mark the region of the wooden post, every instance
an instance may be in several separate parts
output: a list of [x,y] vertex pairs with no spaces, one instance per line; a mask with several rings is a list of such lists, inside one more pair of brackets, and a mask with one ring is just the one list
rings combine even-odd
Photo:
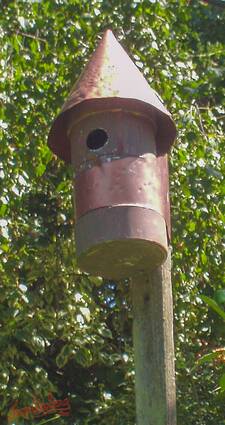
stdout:
[[133,323],[133,341],[134,347],[135,369],[136,405],[137,425],[176,425],[176,400],[175,381],[174,358],[173,331],[173,311],[171,279],[171,256],[169,251],[168,258],[164,264],[147,275],[143,273],[137,274],[132,280]]

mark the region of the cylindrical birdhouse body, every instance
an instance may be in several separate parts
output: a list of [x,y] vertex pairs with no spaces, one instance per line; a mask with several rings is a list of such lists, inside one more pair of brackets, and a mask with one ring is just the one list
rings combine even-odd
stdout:
[[72,163],[74,170],[74,192],[76,215],[76,242],[78,262],[81,269],[94,275],[100,275],[106,278],[118,279],[131,276],[138,271],[149,270],[162,264],[167,255],[170,232],[170,214],[168,184],[167,154],[175,136],[175,127],[170,115],[155,92],[149,87],[147,82],[116,40],[111,32],[107,31],[80,78],[73,88],[60,114],[53,124],[49,136],[49,144],[53,151],[63,159]]
[[116,279],[129,276],[138,270],[142,270],[160,265],[165,259],[167,254],[167,233],[164,215],[164,201],[162,193],[165,189],[161,183],[161,171],[158,162],[153,123],[145,117],[130,112],[109,110],[88,115],[77,122],[75,114],[70,114],[70,121],[68,133],[71,143],[71,159],[75,174],[74,185],[76,212],[76,238],[78,262],[83,269],[95,274]]

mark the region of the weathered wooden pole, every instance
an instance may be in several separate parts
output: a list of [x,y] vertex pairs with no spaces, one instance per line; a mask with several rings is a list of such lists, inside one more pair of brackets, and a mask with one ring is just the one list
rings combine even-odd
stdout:
[[170,213],[168,180],[168,162],[167,155],[174,140],[176,132],[173,120],[155,91],[151,89],[143,76],[110,31],[107,30],[72,90],[61,111],[51,127],[48,142],[50,147],[59,157],[72,164],[74,171],[74,190],[76,213],[76,248],[78,264],[82,270],[92,274],[116,280],[131,276],[134,318],[134,344],[136,375],[136,397],[138,425],[175,425],[175,390],[174,379],[172,323],[172,305],[169,256],[168,251],[170,240]]
[[161,266],[146,273],[139,273],[132,278],[133,325],[133,337],[135,364],[136,409],[137,415],[137,425],[176,425],[176,400],[174,358],[173,329],[173,311],[171,277],[171,268],[170,251],[166,262]]

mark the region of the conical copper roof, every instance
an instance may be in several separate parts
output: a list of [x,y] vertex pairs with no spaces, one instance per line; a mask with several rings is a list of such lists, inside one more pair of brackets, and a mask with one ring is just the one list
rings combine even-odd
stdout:
[[175,138],[176,132],[175,126],[170,114],[164,106],[155,91],[151,89],[144,77],[119,43],[114,36],[111,30],[107,30],[104,35],[97,48],[92,55],[80,77],[73,87],[60,113],[54,121],[49,134],[48,143],[53,152],[66,161],[70,162],[70,144],[67,133],[69,113],[73,108],[73,115],[76,110],[78,120],[84,115],[98,111],[118,109],[135,112],[148,117],[155,122],[156,128],[156,141],[159,154],[168,152]]

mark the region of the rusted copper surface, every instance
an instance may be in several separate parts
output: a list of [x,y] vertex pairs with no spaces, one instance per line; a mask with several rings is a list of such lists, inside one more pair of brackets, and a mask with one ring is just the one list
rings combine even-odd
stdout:
[[160,197],[163,208],[163,215],[166,221],[167,227],[167,232],[169,242],[171,239],[171,227],[170,206],[169,185],[169,174],[168,163],[168,159],[167,155],[163,155],[165,156],[158,156],[157,158],[158,170],[160,174],[159,176],[160,182]]
[[83,72],[80,78],[73,88],[61,112],[54,122],[50,132],[48,142],[53,151],[63,159],[72,162],[74,170],[74,181],[76,216],[76,243],[79,266],[87,272],[109,278],[118,279],[130,276],[135,272],[159,266],[166,258],[170,233],[170,215],[167,153],[175,137],[175,126],[167,110],[110,31],[107,31]]
[[[78,218],[91,210],[107,206],[126,205],[134,205],[154,209],[164,216],[167,226],[168,237],[170,238],[170,212],[168,190],[168,169],[166,156],[161,157],[157,156],[154,129],[151,122],[141,117],[125,112],[110,112],[106,111],[89,116],[73,125],[70,130],[72,161],[76,176],[74,183],[77,215]],[[108,135],[107,143],[101,148],[95,151],[89,149],[86,142],[91,130],[102,127]]]
[[81,269],[94,275],[98,275],[112,279],[119,279],[131,276],[138,271],[149,270],[163,263],[167,255],[167,242],[166,227],[164,219],[161,215],[152,210],[138,207],[126,206],[120,206],[109,208],[100,208],[82,216],[77,222],[76,227],[76,237],[78,264]]
[[[138,157],[145,154],[152,153],[156,155],[156,149],[154,132],[154,128],[150,120],[145,119],[136,115],[122,111],[118,112],[106,111],[88,116],[82,120],[74,123],[69,134],[71,141],[71,153],[73,166],[76,174],[95,165],[115,159],[131,156]],[[86,141],[91,131],[99,128],[104,129],[108,135],[108,139],[106,143],[102,148],[95,151],[88,148]]]
[[89,211],[107,206],[130,205],[153,209],[163,215],[163,206],[161,200],[161,187],[159,171],[157,165],[157,161],[155,156],[147,153],[144,157],[136,158],[130,157],[103,163],[79,174],[75,181],[77,213],[78,218]]
[[98,111],[115,110],[115,109],[129,111],[144,115],[155,122],[156,130],[156,135],[157,153],[162,154],[168,152],[170,147],[174,140],[176,132],[174,123],[169,113],[162,103],[155,91],[150,88],[144,77],[115,38],[111,31],[107,30],[80,77],[73,87],[69,96],[63,107],[61,112],[54,122],[50,131],[48,142],[51,149],[59,156],[66,161],[71,161],[69,138],[67,132],[70,119],[70,112],[73,112],[73,120],[78,121],[87,115]]

